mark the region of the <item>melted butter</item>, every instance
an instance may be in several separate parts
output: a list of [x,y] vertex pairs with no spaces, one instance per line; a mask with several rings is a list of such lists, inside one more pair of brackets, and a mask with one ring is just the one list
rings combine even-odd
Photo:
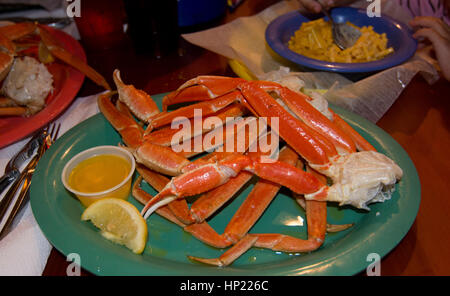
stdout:
[[87,193],[92,193],[104,191],[114,187],[122,182],[128,175],[130,173],[131,167],[130,163],[125,159],[119,156],[106,154],[108,155],[100,155],[89,158],[79,163],[71,172],[69,178],[69,185],[74,189],[80,192]]

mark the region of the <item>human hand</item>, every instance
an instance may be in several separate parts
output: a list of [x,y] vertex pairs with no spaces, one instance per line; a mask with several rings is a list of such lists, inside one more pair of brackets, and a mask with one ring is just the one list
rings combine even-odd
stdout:
[[450,63],[448,62],[450,59],[450,28],[445,22],[438,18],[425,16],[421,16],[413,19],[410,23],[411,26],[416,29],[416,31],[413,36],[413,37],[417,39],[421,38],[425,38],[431,42],[433,46],[440,69],[445,79],[450,80]]
[[[298,0],[298,1],[300,5],[300,10],[303,12],[316,13],[320,13],[321,9],[321,5],[319,4],[317,0]],[[351,3],[357,1],[355,0],[319,0],[326,9],[337,6],[343,6],[351,4]]]

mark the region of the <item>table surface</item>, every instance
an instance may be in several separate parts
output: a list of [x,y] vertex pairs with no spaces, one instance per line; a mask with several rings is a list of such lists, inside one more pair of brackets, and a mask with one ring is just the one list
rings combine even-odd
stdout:
[[[447,154],[450,147],[450,83],[441,79],[431,87],[419,74],[410,83],[390,109],[377,124],[402,145],[413,161],[418,171],[422,188],[421,204],[416,220],[405,237],[381,262],[381,275],[450,275],[450,227],[448,223],[448,215],[450,211],[450,159]],[[108,82],[113,85],[111,72],[117,68],[121,70],[121,75],[125,82],[133,84],[151,94],[172,91],[188,79],[201,75],[218,75],[235,76],[224,57],[193,45],[180,38],[178,49],[158,58],[151,53],[137,54],[126,40],[123,46],[105,51],[97,51],[87,50],[88,63],[107,78]],[[220,19],[210,24],[214,26],[234,20],[238,17],[252,15],[277,2],[277,0],[246,0],[233,11],[229,11]],[[42,275],[65,275],[69,264],[64,255],[53,248]],[[87,79],[78,95],[80,97],[97,93],[103,90]],[[82,270],[81,275],[91,275],[88,271]]]

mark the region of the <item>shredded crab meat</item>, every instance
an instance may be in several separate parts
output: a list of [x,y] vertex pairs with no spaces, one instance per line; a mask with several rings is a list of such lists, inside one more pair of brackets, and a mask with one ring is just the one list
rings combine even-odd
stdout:
[[47,69],[46,66],[31,57],[26,56],[22,58],[16,58],[11,69],[8,74],[3,84],[2,93],[15,102],[18,106],[25,106],[29,108],[31,115],[41,110],[45,105],[45,100],[52,89],[53,78]]
[[[357,208],[369,210],[367,205],[376,202],[383,202],[391,198],[396,181],[402,178],[403,173],[400,167],[393,161],[383,154],[372,151],[364,151],[353,153],[338,157],[328,169],[323,173],[332,179],[333,185],[328,188],[328,194],[327,201],[337,202],[341,205],[351,205]],[[312,199],[317,193],[305,195],[305,199]]]

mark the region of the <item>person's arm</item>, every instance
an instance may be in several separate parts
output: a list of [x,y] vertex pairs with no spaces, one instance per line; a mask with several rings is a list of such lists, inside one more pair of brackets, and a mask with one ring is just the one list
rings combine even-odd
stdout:
[[421,38],[425,38],[429,40],[432,44],[442,73],[445,79],[450,80],[450,28],[445,22],[438,18],[432,17],[416,17],[409,23],[413,27],[417,29],[413,36],[418,39]]

